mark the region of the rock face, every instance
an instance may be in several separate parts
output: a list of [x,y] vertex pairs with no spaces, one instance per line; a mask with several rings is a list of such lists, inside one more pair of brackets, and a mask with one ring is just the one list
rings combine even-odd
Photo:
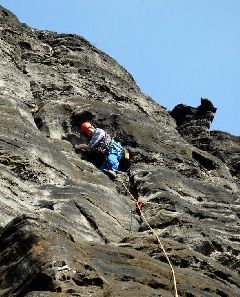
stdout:
[[[114,60],[79,36],[37,30],[20,23],[12,13],[0,6],[0,53],[1,57],[0,90],[1,117],[0,136],[0,166],[1,170],[0,201],[1,206],[0,267],[0,296],[124,296],[173,296],[170,268],[156,239],[136,210],[134,198],[146,201],[143,212],[154,231],[161,239],[174,266],[179,296],[239,296],[240,289],[239,264],[240,238],[239,232],[240,218],[239,178],[240,150],[239,138],[223,132],[208,131],[216,109],[208,99],[202,99],[200,107],[194,108],[181,105],[169,113],[150,98],[141,93],[130,74]],[[86,120],[92,120],[95,125],[107,130],[127,147],[131,156],[131,164],[121,164],[121,172],[114,182],[97,169],[98,158],[74,151],[74,144],[88,141],[79,131],[79,125]]]
[[217,109],[213,105],[208,99],[201,99],[201,104],[199,107],[195,108],[181,104],[177,105],[171,112],[172,117],[176,120],[177,128],[179,132],[187,141],[191,143],[195,146],[210,153],[215,156],[216,156],[226,164],[230,170],[231,174],[234,178],[237,183],[239,183],[240,173],[240,137],[237,137],[225,132],[217,131],[209,131],[210,125],[214,118],[214,115]]
[[170,113],[175,120],[178,128],[179,133],[188,141],[199,148],[204,150],[208,150],[211,140],[210,133],[209,129],[212,122],[217,109],[213,105],[208,99],[203,99],[202,97],[201,101],[201,105],[195,108],[181,104],[177,105]]

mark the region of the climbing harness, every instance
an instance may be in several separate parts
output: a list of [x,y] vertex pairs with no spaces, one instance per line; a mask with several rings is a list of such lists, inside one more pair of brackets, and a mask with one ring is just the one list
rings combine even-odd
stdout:
[[120,142],[118,142],[112,138],[111,139],[109,143],[109,149],[114,148],[119,152],[118,154],[123,158],[128,160],[130,157],[129,152],[122,146]]
[[118,179],[122,184],[131,197],[136,201],[136,204],[140,214],[140,216],[147,225],[150,230],[156,238],[158,242],[158,243],[162,250],[164,254],[171,269],[173,282],[174,290],[174,296],[177,297],[178,297],[178,293],[176,280],[175,273],[174,269],[163,245],[159,237],[154,230],[150,225],[148,221],[144,215],[142,211],[142,207],[139,204],[137,200],[132,194],[127,187],[122,179]]

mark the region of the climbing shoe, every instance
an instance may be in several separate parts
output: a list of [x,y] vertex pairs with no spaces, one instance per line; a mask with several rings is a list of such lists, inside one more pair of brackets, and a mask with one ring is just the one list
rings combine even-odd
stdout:
[[103,172],[108,176],[110,177],[108,178],[115,179],[117,177],[117,173],[112,170],[110,170],[104,169]]

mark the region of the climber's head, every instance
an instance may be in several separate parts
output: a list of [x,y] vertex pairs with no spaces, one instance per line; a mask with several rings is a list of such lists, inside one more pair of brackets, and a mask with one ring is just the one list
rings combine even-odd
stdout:
[[89,136],[91,136],[95,130],[94,126],[90,123],[88,122],[83,122],[85,123],[81,124],[81,131],[85,134]]

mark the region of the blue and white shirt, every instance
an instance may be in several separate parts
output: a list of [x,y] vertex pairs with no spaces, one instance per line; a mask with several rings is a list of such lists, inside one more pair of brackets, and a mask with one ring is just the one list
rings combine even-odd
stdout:
[[93,134],[90,143],[89,141],[89,145],[91,149],[95,149],[99,148],[104,152],[106,152],[110,143],[111,139],[110,135],[102,129],[98,128],[96,128]]

